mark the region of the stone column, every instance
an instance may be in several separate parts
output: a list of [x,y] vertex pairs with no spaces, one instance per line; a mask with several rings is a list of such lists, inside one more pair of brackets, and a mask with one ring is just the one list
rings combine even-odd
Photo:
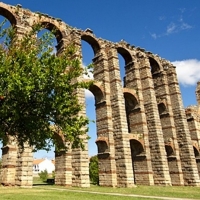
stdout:
[[147,119],[147,123],[149,138],[150,149],[152,162],[152,166],[154,174],[154,183],[157,185],[171,185],[171,179],[169,174],[169,170],[164,144],[164,140],[163,135],[160,118],[159,116],[156,98],[155,90],[152,78],[150,63],[148,58],[140,52],[137,54],[140,68],[140,76],[142,84],[142,91],[143,95],[145,112]]
[[[79,148],[77,149],[73,149],[72,152],[72,186],[81,187],[90,187],[89,172],[89,161],[88,148],[88,144],[87,133],[85,133],[85,135],[80,136],[81,140],[82,140],[84,145],[84,149]],[[81,36],[80,32],[76,31],[72,31],[70,36],[69,39],[68,44],[73,43],[73,44],[77,51],[75,55],[77,59],[80,59],[80,64],[81,62],[81,57],[82,59],[81,50]],[[79,102],[83,107],[81,111],[78,115],[81,116],[86,116],[85,99],[85,94],[84,89],[78,89],[76,92]],[[83,81],[83,75],[76,80],[73,81]]]
[[68,149],[68,151],[56,151],[55,154],[55,184],[57,185],[68,186],[72,186],[72,160],[71,149]]
[[97,138],[96,143],[98,147],[98,153],[99,175],[99,186],[108,186],[113,187],[117,186],[116,166],[115,157],[115,151],[113,134],[113,130],[112,113],[110,99],[110,87],[109,82],[108,63],[107,58],[103,51],[102,51],[97,54],[93,60],[94,66],[94,84],[91,88],[95,98],[96,114]]
[[118,58],[116,49],[109,48],[108,54],[109,83],[110,81],[110,99],[112,111],[113,128],[115,147],[115,155],[117,175],[117,186],[120,187],[132,187],[134,184],[133,172],[132,165],[129,138],[127,122],[125,110],[125,104],[122,86],[122,82],[120,78],[120,72]]
[[178,143],[179,147],[180,155],[184,180],[184,184],[186,185],[195,186],[199,186],[200,182],[196,163],[193,148],[188,126],[182,100],[179,86],[175,69],[175,67],[171,65],[172,64],[166,62],[165,65],[166,70],[167,68],[167,76],[169,87],[169,92],[171,100],[176,130]]
[[[149,136],[147,126],[147,121],[144,108],[144,102],[142,92],[142,84],[141,84],[139,68],[136,58],[135,59],[132,63],[127,64],[125,67],[126,74],[125,81],[125,86],[124,91],[126,91],[131,93],[133,91],[135,94],[135,98],[137,98],[135,104],[134,104],[126,105],[126,107],[130,106],[126,109],[128,113],[129,113],[127,117],[129,122],[130,139],[135,139],[139,141],[143,147],[145,151],[140,152],[140,154],[134,156],[134,159],[132,155],[133,163],[133,168],[135,178],[135,182],[136,184],[147,185],[154,185],[153,173],[152,168],[150,151],[149,144]],[[128,99],[126,100],[126,96],[124,100],[129,101]],[[130,105],[134,106],[134,107],[130,107],[131,106]]]
[[15,186],[15,179],[16,169],[17,151],[17,146],[13,144],[8,144],[2,147],[2,163],[0,177],[0,184],[6,186]]
[[152,73],[154,85],[158,106],[159,114],[161,122],[164,139],[165,145],[165,149],[167,154],[167,158],[169,167],[169,171],[171,179],[172,185],[184,185],[183,175],[182,171],[178,144],[177,140],[175,124],[174,119],[169,92],[169,86],[167,80],[166,72],[162,70],[162,66],[159,66],[159,71],[153,74]]
[[196,94],[197,105],[200,106],[200,80],[198,83],[197,81]]
[[197,165],[198,171],[200,177],[200,117],[199,115],[200,111],[200,107],[198,106],[190,106],[185,109],[188,124],[191,137],[192,141],[193,148]]
[[24,149],[23,149],[19,147],[18,150],[17,155],[16,170],[15,181],[17,186],[24,187],[32,187],[33,183],[33,154],[32,149],[29,145],[25,144],[24,145]]

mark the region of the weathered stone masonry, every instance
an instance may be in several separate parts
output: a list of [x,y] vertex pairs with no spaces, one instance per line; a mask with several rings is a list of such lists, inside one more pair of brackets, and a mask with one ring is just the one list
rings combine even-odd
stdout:
[[[81,59],[81,39],[90,44],[94,52],[93,65],[94,63],[94,83],[90,89],[93,94],[95,99],[96,115],[97,137],[96,143],[98,148],[99,168],[99,179],[102,186],[132,187],[136,184],[147,185],[181,185],[200,186],[200,181],[199,177],[200,171],[200,133],[199,106],[190,107],[184,110],[175,68],[170,62],[139,47],[132,46],[124,41],[118,43],[114,43],[103,39],[97,38],[89,28],[84,31],[71,27],[60,20],[41,13],[33,13],[27,9],[23,9],[20,5],[14,6],[8,5],[0,2],[0,14],[7,18],[16,29],[19,37],[23,37],[24,32],[30,31],[33,25],[39,23],[45,25],[46,29],[52,30],[53,29],[57,30],[55,34],[57,41],[57,54],[62,53],[63,48],[72,42],[79,50],[76,55]],[[33,157],[31,148],[26,146],[25,150],[22,152],[15,142],[11,139],[2,149],[2,166],[0,178],[1,184],[6,185],[32,186],[32,161]],[[89,187],[89,177],[88,148],[86,138],[85,141],[85,151],[77,149],[60,152],[55,153],[56,172],[55,183],[59,185]],[[125,68],[124,87],[120,76],[120,69],[119,65],[118,54],[121,54],[125,62]],[[85,102],[84,91],[78,91],[77,94],[80,100],[80,104]],[[200,104],[200,85],[199,83],[196,91],[198,104]],[[85,115],[85,110],[83,110],[81,115]]]

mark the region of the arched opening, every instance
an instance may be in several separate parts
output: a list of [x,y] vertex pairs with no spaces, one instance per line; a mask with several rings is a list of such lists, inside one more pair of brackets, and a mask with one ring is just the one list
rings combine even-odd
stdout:
[[[62,154],[62,151],[56,151],[56,148],[53,141],[53,140],[57,141],[54,143],[63,143],[63,139],[60,135],[56,133],[53,137],[54,138],[48,138],[50,139],[46,142],[51,146],[51,149],[49,151],[45,150],[34,151],[34,158],[33,163],[44,162],[48,163],[48,167],[49,166],[47,170],[48,174],[48,176],[53,178],[54,177],[55,167],[55,157],[59,157],[58,153],[59,154]],[[37,39],[40,40],[45,40],[46,35],[50,34],[50,32],[54,29],[52,24],[42,23],[42,26],[40,31],[38,31],[37,35]],[[51,42],[48,47],[52,49],[52,54],[56,54],[57,52],[57,51],[56,47],[60,38],[60,36],[58,37],[55,31],[54,35],[56,36],[52,38]],[[34,166],[33,168],[33,176],[37,177],[40,172],[45,170],[42,168],[36,168],[36,172],[34,169]],[[59,159],[57,158],[56,158],[57,160]],[[39,163],[38,166],[40,166]],[[41,166],[43,166],[42,163]]]
[[56,54],[58,49],[57,48],[58,43],[59,43],[62,38],[62,36],[60,32],[56,27],[51,24],[46,23],[42,22],[44,23],[41,23],[41,29],[42,30],[38,31],[37,36],[38,40],[45,40],[45,38],[49,33],[49,35],[53,33],[54,37],[50,40],[50,43],[48,47],[52,48],[52,54]]
[[139,182],[141,178],[139,176],[141,175],[136,173],[141,170],[139,169],[143,167],[140,165],[146,165],[141,163],[143,162],[144,158],[145,160],[145,155],[142,156],[143,151],[144,153],[144,148],[140,141],[139,141],[135,139],[131,139],[130,142],[131,151],[132,165],[133,169],[134,183],[137,184],[137,180]]
[[126,83],[125,85],[126,81],[126,73],[125,73],[127,65],[132,61],[132,58],[130,54],[125,48],[119,47],[117,48],[118,56],[119,63],[120,75],[122,83],[122,86],[125,87]]
[[198,149],[194,146],[193,147],[195,158],[196,158],[200,156],[200,153]]
[[165,148],[165,150],[167,154],[167,157],[172,156],[174,153],[173,147],[171,145],[167,145],[166,143]]
[[59,44],[63,37],[61,32],[54,24],[47,22],[41,22],[42,29],[45,29],[50,31],[54,33],[53,34],[55,35],[56,42],[57,40],[57,46]]
[[105,140],[107,139],[102,138],[98,138],[96,142],[98,149],[98,158],[100,159],[104,159],[109,157],[109,146],[107,141]]
[[104,98],[104,96],[102,90],[101,91],[100,87],[98,87],[94,82],[94,84],[90,86],[89,90],[94,94],[95,100],[96,105],[102,102],[103,102]]
[[14,16],[9,11],[5,9],[0,7],[0,17],[1,31],[0,29],[1,35],[0,40],[0,44],[4,46],[4,48],[7,48],[7,45],[5,45],[5,42],[9,42],[7,41],[5,40],[9,40],[8,34],[5,32],[3,35],[4,30],[8,29],[12,26],[14,28],[16,24],[16,20]]
[[[85,34],[84,33],[81,37],[82,41],[84,41],[89,44],[92,48],[94,55],[95,55],[99,52],[100,48],[100,47],[98,43],[94,38],[89,35]],[[84,43],[82,43],[82,48],[84,45]]]
[[[91,163],[91,159],[96,157],[96,163],[95,167],[97,167],[98,169],[96,169],[98,172],[96,175],[97,180],[99,180],[99,166],[99,160],[97,156],[97,152],[101,151],[104,147],[104,144],[98,146],[99,142],[95,143],[97,139],[97,130],[96,113],[96,109],[95,104],[97,104],[102,101],[102,96],[101,91],[98,87],[97,85],[90,85],[92,86],[88,89],[90,90],[85,90],[85,94],[86,112],[87,117],[91,120],[88,126],[89,126],[89,130],[88,134],[90,138],[88,142],[89,153],[90,161]],[[82,35],[81,40],[82,62],[83,68],[85,68],[92,63],[93,64],[95,63],[93,61],[95,56],[98,53],[100,48],[98,43],[90,36],[86,35]],[[93,68],[91,72],[88,72],[88,75],[84,77],[86,78],[84,79],[94,79],[93,72],[95,70],[95,66],[93,65]],[[91,175],[92,165],[94,168],[94,163],[92,164],[90,163],[89,167],[89,171],[90,181],[93,182],[92,173]]]
[[[15,16],[9,11],[6,9],[2,7],[0,7],[0,15],[9,20],[10,24],[13,26],[15,26],[17,23]],[[2,21],[1,18],[0,21]]]
[[[91,120],[89,124],[89,130],[88,134],[90,138],[88,142],[89,152],[89,156],[93,156],[97,155],[97,147],[95,143],[97,136],[96,131],[97,133],[96,126],[96,122],[95,103],[95,98],[99,98],[97,97],[95,97],[93,91],[95,91],[96,87],[92,85],[90,90],[85,90],[86,111],[86,113],[87,117]],[[81,45],[82,49],[81,48],[82,54],[82,64],[84,68],[90,64],[91,64],[95,54],[94,55],[95,50],[94,50],[93,46],[96,46],[92,43],[94,42],[90,37],[84,36],[83,36],[81,41]],[[93,79],[93,75],[90,71],[89,73],[89,76],[84,77],[87,79]]]
[[144,148],[140,141],[133,139],[130,140],[131,154],[133,159],[138,155],[140,155],[143,151],[144,153]]
[[[2,30],[7,29],[12,26],[15,27],[16,23],[17,23],[16,20],[15,16],[8,10],[2,7],[0,7],[0,24],[2,24],[1,28]],[[4,45],[3,44],[5,41],[6,34],[5,36],[0,38],[0,45]],[[7,145],[8,144],[3,144],[3,142],[0,142],[0,148],[1,150],[3,146]],[[2,151],[0,151],[0,158],[2,158]]]
[[135,121],[134,117],[130,117],[133,115],[134,111],[138,106],[138,101],[136,97],[132,94],[128,92],[124,92],[125,105],[126,113],[128,128],[129,133],[133,132],[134,130],[133,123],[134,125]]
[[164,114],[166,111],[166,107],[164,103],[159,103],[158,106],[158,110],[160,115]]
[[160,71],[160,67],[156,60],[151,57],[149,57],[149,61],[151,69],[151,71],[152,75],[153,75],[159,72]]

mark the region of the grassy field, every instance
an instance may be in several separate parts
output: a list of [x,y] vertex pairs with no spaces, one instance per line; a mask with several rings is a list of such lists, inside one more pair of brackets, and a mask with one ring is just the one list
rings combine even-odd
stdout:
[[[177,186],[169,187],[171,186],[166,187],[158,186],[138,186],[134,188],[110,188],[94,186],[91,186],[91,188],[86,188],[83,190],[94,191],[103,192],[108,193],[106,192],[112,193],[131,194],[135,194],[151,196],[157,196],[170,197],[183,198],[200,199],[200,188],[198,187],[183,187]],[[78,190],[82,190],[84,189],[76,188]]]
[[86,189],[76,188],[67,188],[74,191],[68,191],[63,187],[54,186],[50,185],[40,185],[31,189],[15,188],[4,187],[0,187],[0,200],[54,200],[52,199],[61,200],[87,200],[91,199],[100,200],[124,200],[133,199],[138,200],[136,199],[145,200],[150,198],[133,197],[119,196],[112,196],[105,194],[81,193],[76,190],[82,190],[90,192],[114,193],[129,194],[135,194],[151,196],[175,197],[181,198],[200,199],[200,188],[194,187],[166,187],[150,186],[152,187],[144,186],[139,186],[135,188],[107,188],[95,186]]

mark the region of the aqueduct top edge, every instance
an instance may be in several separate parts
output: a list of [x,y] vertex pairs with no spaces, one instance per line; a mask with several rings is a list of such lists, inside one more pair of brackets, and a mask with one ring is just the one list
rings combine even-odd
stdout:
[[86,30],[82,30],[71,26],[67,24],[63,21],[61,19],[50,16],[47,14],[36,11],[37,12],[33,12],[28,9],[22,8],[21,4],[14,6],[0,2],[0,14],[9,20],[11,24],[20,29],[24,24],[29,30],[35,23],[44,23],[48,24],[47,29],[51,30],[54,26],[58,31],[56,37],[58,44],[62,38],[64,38],[72,32],[75,32],[81,35],[81,39],[85,40],[87,42],[91,45],[93,49],[95,55],[99,49],[104,48],[107,46],[117,49],[118,53],[122,54],[125,60],[125,63],[128,64],[128,62],[134,60],[131,58],[138,54],[147,57],[151,56],[155,60],[163,63],[168,64],[168,67],[173,65],[172,64],[158,55],[139,47],[136,47],[123,40],[118,42],[114,42],[104,39],[96,37],[92,30],[88,28]]

